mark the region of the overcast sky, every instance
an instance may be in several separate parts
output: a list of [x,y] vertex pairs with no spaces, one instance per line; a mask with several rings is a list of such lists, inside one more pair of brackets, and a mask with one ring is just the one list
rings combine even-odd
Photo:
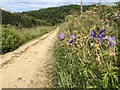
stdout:
[[[80,2],[80,0],[0,0],[0,2],[3,2],[1,3],[0,4],[0,8],[1,8],[8,11],[13,12],[20,12],[24,11],[37,10],[41,8],[53,7],[58,6],[64,5],[75,4],[79,4]],[[83,0],[83,4],[86,5],[91,4],[91,2],[97,3],[99,0]],[[112,2],[115,2],[120,1],[120,0],[101,0],[101,2],[105,2],[109,4]]]

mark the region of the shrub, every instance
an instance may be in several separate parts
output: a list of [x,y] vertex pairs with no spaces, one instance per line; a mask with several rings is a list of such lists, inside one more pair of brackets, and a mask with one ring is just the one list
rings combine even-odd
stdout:
[[19,45],[23,44],[22,43],[21,38],[18,33],[15,29],[16,28],[10,27],[12,26],[7,26],[7,28],[4,28],[3,26],[2,33],[2,50],[4,53],[12,51],[19,47]]

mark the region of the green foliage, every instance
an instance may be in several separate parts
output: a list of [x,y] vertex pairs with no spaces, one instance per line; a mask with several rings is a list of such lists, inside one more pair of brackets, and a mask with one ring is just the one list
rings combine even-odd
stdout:
[[18,13],[12,13],[2,10],[2,24],[3,24],[7,25],[8,24],[22,28],[24,27],[29,28],[35,26],[42,26],[46,25],[50,26],[51,24],[43,20],[37,19],[31,16],[27,16],[26,14]]
[[[55,49],[55,53],[54,54],[56,62],[54,67],[55,69],[53,75],[53,85],[54,87],[65,88],[80,88],[89,89],[94,88],[102,90],[102,89],[111,90],[111,89],[114,90],[119,89],[118,72],[118,59],[119,61],[118,54],[118,46],[115,46],[110,48],[106,43],[107,38],[110,36],[115,36],[117,41],[117,45],[119,44],[118,33],[116,32],[120,31],[116,28],[118,28],[116,22],[111,22],[114,18],[111,21],[107,19],[105,20],[106,22],[104,23],[104,20],[101,19],[101,15],[97,14],[97,12],[90,11],[86,11],[88,12],[85,12],[81,15],[80,16],[76,15],[69,15],[66,19],[64,23],[61,27],[61,31],[59,32],[64,32],[66,36],[65,37],[64,39],[58,41],[58,43]],[[102,27],[104,27],[106,31],[105,33],[105,37],[102,42],[100,42],[95,38],[96,39],[91,39],[90,37],[90,33],[92,30],[96,30],[98,34],[98,32],[104,28]],[[72,35],[73,33],[76,37],[75,42],[68,42],[70,39],[70,35]],[[110,30],[110,26],[114,27],[112,28],[114,29]],[[107,21],[107,23],[105,27],[104,26]],[[101,12],[102,16],[104,12],[103,13]]]
[[19,36],[17,31],[13,28],[9,26],[7,28],[3,28],[2,31],[2,51],[5,52],[9,52],[17,48],[18,48],[19,44],[20,46],[22,42],[21,43],[21,39],[20,36]]
[[[80,6],[78,5],[69,5],[67,6],[54,7],[52,8],[42,9],[34,11],[26,12],[22,12],[24,13],[31,16],[35,17],[35,18],[47,21],[52,24],[55,25],[53,24],[59,23],[63,21],[65,17],[71,13],[71,11],[74,11],[79,13],[80,11]],[[88,9],[89,6],[84,6],[84,11]]]
[[[113,6],[101,5],[100,4],[98,5],[92,5],[91,8],[92,10],[99,14],[101,19],[107,19],[111,21],[112,23],[114,21],[119,23],[120,25],[119,21],[120,23],[120,17],[118,16],[120,13],[120,5],[119,4],[120,2],[116,2],[115,4],[117,5]],[[102,9],[101,10],[101,8],[102,8]]]
[[[30,16],[34,16],[32,17],[39,19],[44,20],[54,25],[55,24],[62,22],[65,18],[65,17],[73,12],[81,13],[80,12],[80,6],[78,5],[69,5],[67,6],[53,7],[52,8],[42,9],[37,10],[28,12],[22,12]],[[88,10],[90,6],[88,5],[89,6],[84,6],[83,8],[83,12],[84,11]]]
[[[0,11],[2,11],[2,24],[8,25],[6,24],[8,24],[19,27],[24,27],[29,28],[33,26],[42,26],[46,25],[48,26],[57,24],[63,22],[66,16],[74,12],[75,12],[79,13],[80,11],[80,6],[78,5],[69,5],[67,6],[55,7],[43,9],[35,10],[36,11],[31,11],[19,13],[11,13],[7,11],[1,10]],[[83,11],[84,11],[88,10],[90,6],[84,6]]]
[[120,1],[115,3],[116,5],[116,7],[119,11],[120,9]]
[[42,35],[47,33],[53,30],[55,27],[49,26],[44,26],[38,27],[28,28],[30,29],[25,28],[19,29],[21,28],[15,28],[9,25],[5,26],[0,26],[2,33],[2,39],[0,43],[1,45],[2,43],[2,53],[6,53],[12,51],[16,49],[21,45],[29,41],[34,38],[39,37],[37,36],[42,36]]

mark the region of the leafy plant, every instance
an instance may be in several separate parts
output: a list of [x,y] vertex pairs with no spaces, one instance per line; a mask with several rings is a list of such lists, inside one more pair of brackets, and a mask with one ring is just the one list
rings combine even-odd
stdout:
[[100,17],[96,12],[92,11],[88,11],[79,16],[77,15],[69,15],[64,23],[61,27],[61,29],[60,33],[58,37],[58,44],[55,49],[55,57],[56,61],[55,66],[55,70],[53,78],[53,84],[55,87],[70,88],[80,88],[89,89],[94,88],[105,89],[110,90],[111,88],[114,89],[119,89],[118,74],[118,65],[117,67],[118,59],[118,47],[116,46],[119,42],[118,37],[116,26],[116,23],[109,21],[111,20],[105,19],[105,20],[100,18]]
[[2,49],[2,53],[6,53],[12,51],[16,49],[21,45],[33,39],[34,38],[36,38],[43,35],[44,34],[45,34],[55,29],[56,26],[52,27],[54,26],[47,26],[35,27],[31,28],[27,29],[29,28],[25,28],[19,29],[21,28],[16,28],[10,25],[6,25],[8,26],[0,26],[1,28],[1,32],[2,38],[0,43],[2,48],[0,49]]

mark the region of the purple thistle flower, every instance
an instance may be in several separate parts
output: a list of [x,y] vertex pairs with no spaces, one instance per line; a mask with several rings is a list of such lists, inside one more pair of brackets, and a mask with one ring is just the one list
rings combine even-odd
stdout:
[[76,39],[76,37],[73,33],[70,37],[72,39]]
[[116,45],[116,41],[115,37],[113,37],[109,36],[106,41],[106,45],[107,44],[110,46],[108,47],[112,47]]
[[90,33],[90,37],[91,39],[96,38],[96,31],[94,30],[93,29]]
[[59,39],[62,40],[64,39],[66,35],[65,35],[63,31],[59,36]]

